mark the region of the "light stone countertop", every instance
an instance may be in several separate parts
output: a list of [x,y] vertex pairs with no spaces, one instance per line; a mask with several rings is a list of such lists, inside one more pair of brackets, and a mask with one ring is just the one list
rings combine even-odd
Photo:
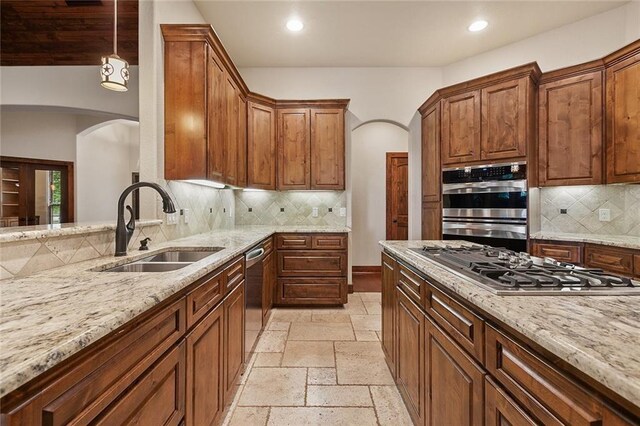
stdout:
[[[112,230],[116,230],[116,222],[85,222],[83,223],[71,223],[29,226],[0,228],[0,243],[29,240],[34,239],[56,237],[71,235],[88,234]],[[163,224],[162,220],[136,220],[136,228],[143,228],[148,226],[159,225]]]
[[547,240],[560,241],[577,242],[597,244],[608,245],[619,247],[634,249],[640,249],[640,237],[628,235],[609,235],[587,234],[561,233],[543,231],[545,232],[537,232],[530,235],[530,239],[535,240]]
[[481,310],[535,342],[577,369],[640,408],[640,296],[498,296],[476,284],[470,279],[464,278],[447,268],[408,250],[426,245],[454,245],[451,241],[383,241],[379,244],[389,253],[432,278],[451,291],[476,306]]
[[[3,280],[0,285],[0,398],[17,388],[191,284],[196,280],[242,254],[267,237],[277,232],[351,232],[348,227],[322,226],[240,226],[229,230],[218,230],[156,245],[146,252],[131,249],[126,257],[109,256],[64,266],[25,277]],[[225,249],[182,269],[160,273],[109,273],[91,271],[115,263],[122,264],[148,256],[165,249],[178,247],[225,247]]]

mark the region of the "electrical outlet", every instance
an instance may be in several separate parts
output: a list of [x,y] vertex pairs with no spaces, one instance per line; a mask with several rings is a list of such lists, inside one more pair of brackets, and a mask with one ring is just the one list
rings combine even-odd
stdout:
[[610,209],[604,209],[600,208],[598,212],[599,212],[599,221],[604,222],[610,222],[611,220]]
[[187,224],[189,223],[190,219],[190,210],[185,208],[181,210],[181,213],[184,217],[184,223]]
[[563,208],[560,209],[560,214],[567,214],[567,209]]
[[313,207],[312,210],[312,217],[317,218],[319,214],[318,207]]
[[177,214],[175,213],[167,213],[165,216],[165,224],[168,225],[176,225],[177,223]]
[[347,211],[346,207],[341,207],[339,213],[340,217],[346,217]]

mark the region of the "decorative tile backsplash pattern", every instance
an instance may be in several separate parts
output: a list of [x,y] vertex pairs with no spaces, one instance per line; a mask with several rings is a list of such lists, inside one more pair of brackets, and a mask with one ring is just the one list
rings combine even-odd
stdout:
[[[115,231],[73,235],[0,243],[0,279],[23,276],[69,264],[113,254],[115,250]],[[145,226],[138,225],[129,245],[129,250],[139,247],[139,241],[147,237],[151,238],[150,246],[167,241],[218,229],[227,229],[234,225],[233,217],[229,213],[234,207],[234,196],[232,190],[221,190],[180,182],[165,182],[163,186],[173,198],[178,214],[180,209],[189,209],[189,224],[184,224],[184,216],[179,216],[177,225],[168,224]],[[159,217],[164,219],[159,198]]]
[[[235,194],[235,216],[237,225],[327,225],[346,226],[346,217],[340,216],[340,208],[346,207],[346,193],[342,191],[288,191],[284,192],[266,191],[245,191],[237,190]],[[318,207],[318,217],[313,217],[313,207]]]
[[[640,236],[640,185],[599,185],[597,186],[572,186],[545,188],[540,188],[541,218],[541,231],[588,234]],[[599,222],[599,209],[610,209],[611,222]],[[561,214],[560,209],[567,209],[567,214]]]

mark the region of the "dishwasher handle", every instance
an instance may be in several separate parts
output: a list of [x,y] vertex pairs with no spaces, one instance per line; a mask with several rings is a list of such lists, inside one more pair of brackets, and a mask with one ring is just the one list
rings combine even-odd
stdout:
[[248,268],[252,266],[258,262],[261,261],[263,256],[265,252],[264,248],[261,247],[256,249],[252,250],[245,255],[246,267]]

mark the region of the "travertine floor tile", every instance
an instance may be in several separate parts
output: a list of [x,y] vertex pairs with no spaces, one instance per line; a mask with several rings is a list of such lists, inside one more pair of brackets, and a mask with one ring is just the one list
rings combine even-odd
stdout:
[[345,313],[312,313],[312,322],[336,323],[349,323],[351,320],[349,314]]
[[355,340],[355,336],[351,324],[347,323],[314,323],[310,322],[306,323],[296,322],[291,325],[289,333],[288,340],[296,340],[317,341],[321,340],[336,341]]
[[290,322],[276,321],[271,321],[268,325],[266,329],[272,331],[288,331],[290,326]]
[[309,368],[308,370],[307,383],[310,385],[337,385],[336,372],[336,368]]
[[269,412],[269,407],[236,407],[229,423],[229,426],[262,426],[266,425]]
[[373,406],[368,386],[322,386],[310,385],[307,389],[307,406],[351,407],[366,407]]
[[256,346],[255,352],[283,352],[285,345],[287,337],[287,332],[283,331],[274,331],[264,330]]
[[354,330],[381,331],[381,315],[351,315],[351,319],[353,326]]
[[283,353],[277,352],[265,352],[263,353],[258,353],[254,362],[254,366],[259,367],[279,367],[282,359]]
[[378,333],[374,331],[360,330],[355,330],[356,340],[359,341],[379,341],[378,335],[375,333]]
[[393,385],[394,381],[389,371],[379,342],[335,342],[337,374],[338,384],[386,385]]
[[311,322],[311,311],[302,309],[289,309],[281,308],[276,310],[272,313],[271,320],[273,322]]
[[282,362],[282,366],[309,367],[334,367],[335,365],[333,342],[327,341],[288,341],[286,345]]
[[240,397],[238,406],[303,406],[305,401],[306,372],[306,368],[266,368],[254,367],[251,372]]
[[381,426],[411,426],[412,422],[400,394],[395,386],[372,386],[370,387],[379,421]]
[[370,315],[374,315],[381,314],[381,303],[376,301],[363,301],[364,304],[368,314]]
[[376,417],[373,408],[328,408],[306,407],[297,408],[275,407],[272,408],[268,424],[275,426],[307,426],[312,425],[351,426],[355,425],[362,426],[370,426],[377,425]]
[[379,292],[360,292],[362,293],[357,293],[359,294],[362,301],[374,301],[381,302],[381,293]]

